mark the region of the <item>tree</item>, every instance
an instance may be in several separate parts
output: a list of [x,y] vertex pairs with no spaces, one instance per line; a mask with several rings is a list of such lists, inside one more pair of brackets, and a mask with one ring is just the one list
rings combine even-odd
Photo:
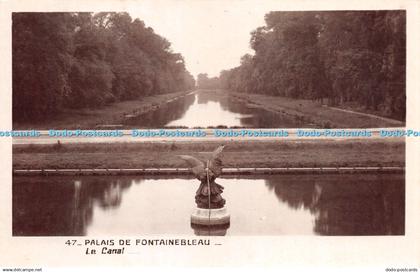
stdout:
[[24,120],[45,119],[65,108],[99,107],[119,100],[137,99],[154,94],[183,91],[194,88],[195,80],[186,69],[182,55],[172,52],[169,41],[155,33],[152,28],[148,28],[140,19],[133,20],[128,13],[102,12],[97,14],[87,13],[13,13],[13,35],[12,39],[13,53],[13,115],[15,121]]
[[62,107],[64,98],[70,91],[68,76],[71,65],[73,18],[72,13],[13,13],[12,46],[13,53],[12,57],[13,75],[13,115],[16,119],[43,118],[55,113]]
[[319,99],[328,98],[330,104],[336,105],[352,103],[369,110],[375,111],[384,115],[405,120],[405,11],[311,11],[309,12],[271,12],[265,15],[266,25],[258,28],[251,33],[250,45],[256,54],[244,56],[241,60],[241,66],[222,72],[219,76],[222,88],[240,92],[260,93],[278,96],[309,99]]

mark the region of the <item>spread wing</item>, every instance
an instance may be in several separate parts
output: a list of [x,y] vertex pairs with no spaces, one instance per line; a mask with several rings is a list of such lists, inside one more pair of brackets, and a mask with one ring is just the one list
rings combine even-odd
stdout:
[[211,170],[215,176],[216,177],[220,176],[222,172],[222,162],[221,158],[222,152],[225,146],[223,145],[222,145],[218,147],[218,148],[214,150],[209,161],[209,170]]
[[195,176],[199,179],[200,179],[206,176],[206,172],[204,163],[194,157],[187,155],[180,155],[179,157],[185,161],[187,162]]

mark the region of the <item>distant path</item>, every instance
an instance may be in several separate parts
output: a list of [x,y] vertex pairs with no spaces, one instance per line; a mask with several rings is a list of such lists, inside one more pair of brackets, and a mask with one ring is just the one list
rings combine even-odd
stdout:
[[335,107],[325,106],[331,109],[348,113],[356,114],[358,115],[370,117],[389,122],[395,124],[403,126],[405,125],[405,123],[401,121],[384,117],[379,116],[377,115],[365,113],[358,112],[350,110],[343,109]]

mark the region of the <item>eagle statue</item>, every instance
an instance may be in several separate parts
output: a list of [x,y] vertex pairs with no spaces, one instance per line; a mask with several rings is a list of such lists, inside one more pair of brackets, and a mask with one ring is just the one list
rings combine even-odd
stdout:
[[224,187],[216,183],[215,179],[221,175],[222,171],[222,162],[221,158],[222,152],[225,146],[221,145],[213,151],[209,159],[205,163],[198,159],[192,156],[186,155],[179,155],[180,158],[187,162],[196,178],[201,181],[201,183],[196,193],[195,200],[198,208],[207,209],[216,209],[223,208],[225,204],[225,200],[221,197]]

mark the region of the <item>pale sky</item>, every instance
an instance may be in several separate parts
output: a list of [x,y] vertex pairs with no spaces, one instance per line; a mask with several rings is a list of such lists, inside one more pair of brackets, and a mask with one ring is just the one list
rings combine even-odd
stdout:
[[133,19],[138,17],[145,22],[146,26],[152,27],[156,33],[168,39],[171,43],[174,52],[180,53],[184,56],[187,68],[195,77],[200,73],[207,73],[211,76],[217,76],[221,70],[235,67],[239,65],[240,57],[247,53],[254,53],[249,46],[250,32],[260,26],[264,26],[264,15],[275,7],[267,2],[262,5],[257,2],[233,1],[198,1],[161,1],[147,2],[130,8],[129,12]]

